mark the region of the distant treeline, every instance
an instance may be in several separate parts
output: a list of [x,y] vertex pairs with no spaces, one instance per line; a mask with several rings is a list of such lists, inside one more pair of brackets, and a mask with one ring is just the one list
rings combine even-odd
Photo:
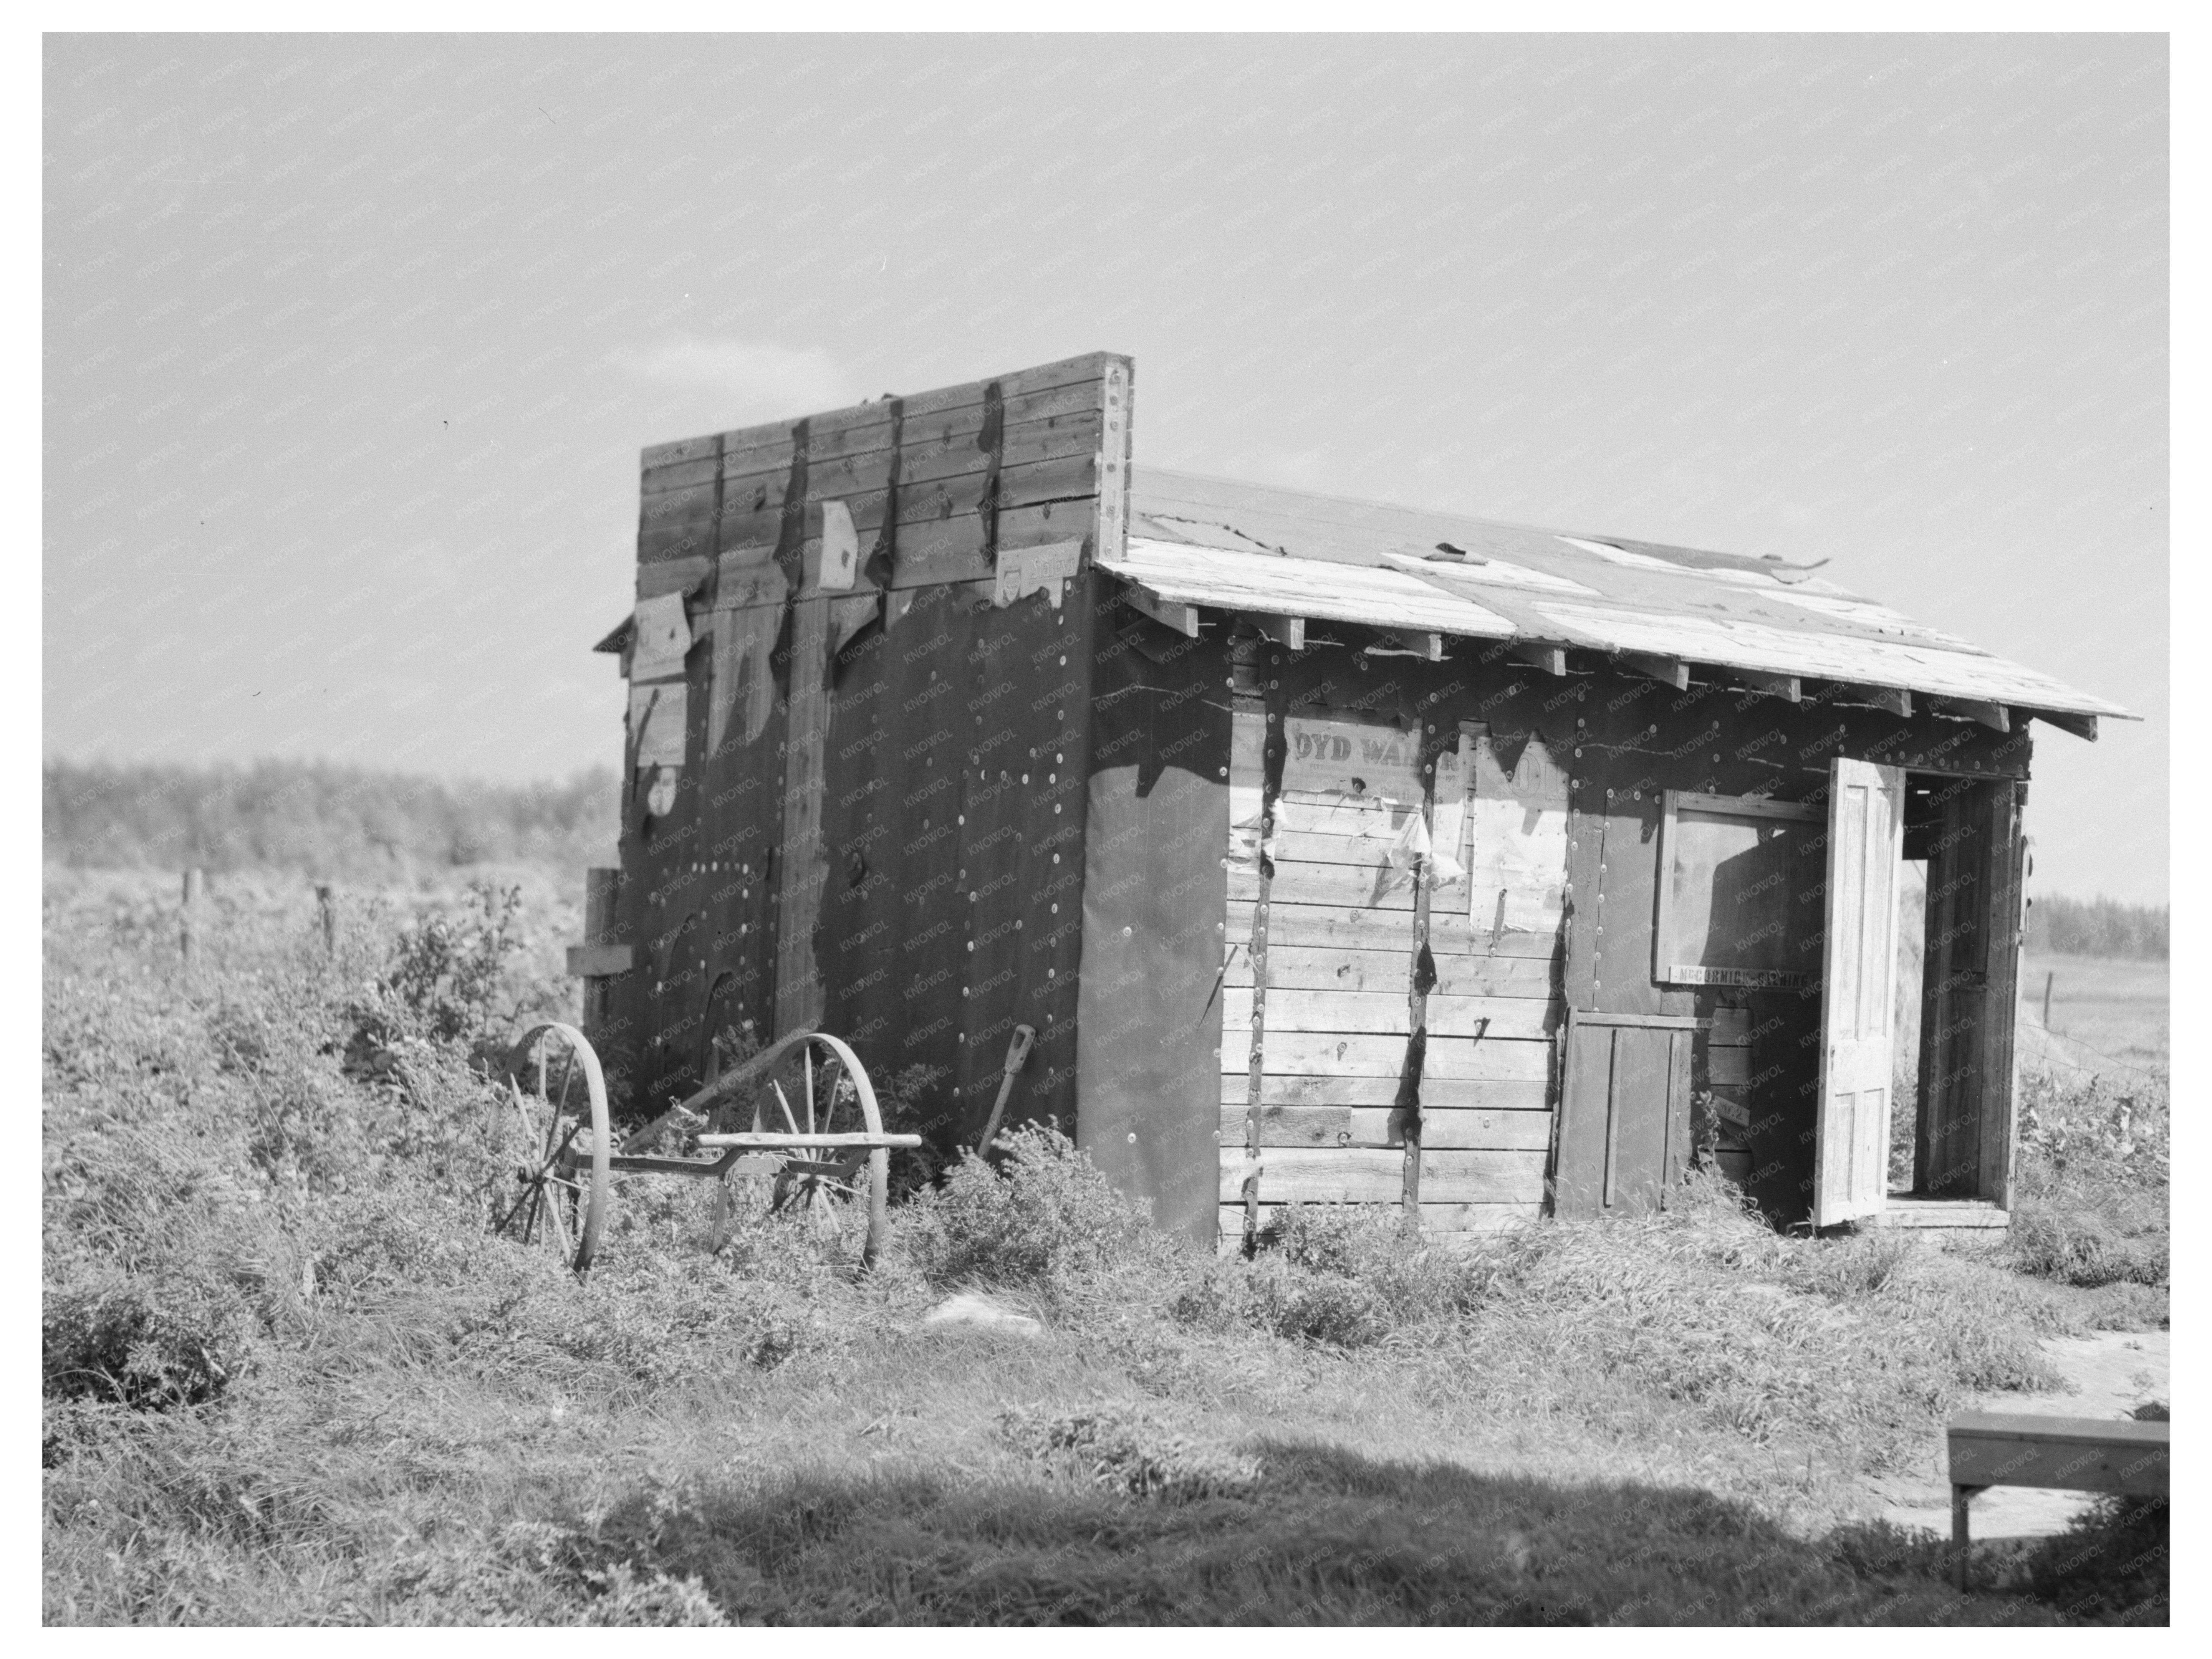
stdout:
[[2027,946],[2032,951],[2063,954],[2163,959],[2169,957],[2169,906],[2129,905],[2100,896],[2088,902],[2062,896],[2037,896],[2030,908]]
[[617,781],[612,770],[601,767],[561,783],[512,786],[445,781],[319,763],[270,761],[242,768],[46,764],[43,770],[43,834],[46,860],[82,866],[236,869],[252,866],[293,869],[312,875],[366,880],[404,878],[416,872],[485,862],[534,862],[576,867],[610,855],[618,830]]

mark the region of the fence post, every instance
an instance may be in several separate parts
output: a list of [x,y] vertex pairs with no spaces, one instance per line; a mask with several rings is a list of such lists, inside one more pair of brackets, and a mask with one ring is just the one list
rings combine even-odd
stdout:
[[315,890],[327,957],[335,957],[337,939],[337,920],[335,890],[332,884],[325,883],[316,884]]
[[188,968],[198,960],[199,915],[204,887],[204,872],[197,867],[186,869],[183,875],[179,939],[182,959]]

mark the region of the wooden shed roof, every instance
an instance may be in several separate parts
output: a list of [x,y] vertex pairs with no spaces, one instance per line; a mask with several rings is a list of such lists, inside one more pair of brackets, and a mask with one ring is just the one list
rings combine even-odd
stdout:
[[1196,606],[1605,653],[1667,678],[1703,665],[1794,696],[1800,678],[1934,698],[1933,709],[2003,723],[2008,708],[2020,714],[2084,717],[2054,722],[2091,737],[2095,716],[2131,717],[2121,708],[1911,619],[1779,559],[1715,553],[1607,536],[1584,536],[1196,477],[1139,465],[1132,469],[1127,551],[1103,564],[1163,608]]

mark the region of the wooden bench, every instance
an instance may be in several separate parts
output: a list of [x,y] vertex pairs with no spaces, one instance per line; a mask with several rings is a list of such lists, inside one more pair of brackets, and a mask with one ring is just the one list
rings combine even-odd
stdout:
[[2023,1413],[1962,1413],[1948,1426],[1955,1582],[1962,1592],[1968,1586],[1968,1500],[1982,1490],[1998,1486],[2074,1490],[2162,1498],[2168,1495],[2170,1446],[2168,1422],[2066,1418]]

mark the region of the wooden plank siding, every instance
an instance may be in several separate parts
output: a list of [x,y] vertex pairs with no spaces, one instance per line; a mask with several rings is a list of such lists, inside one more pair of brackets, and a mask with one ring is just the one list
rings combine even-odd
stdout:
[[[1394,1148],[1291,1148],[1264,1151],[1261,1187],[1267,1202],[1398,1204],[1404,1192],[1403,1153]],[[1542,1200],[1547,1154],[1544,1151],[1425,1151],[1420,1153],[1421,1192],[1425,1203],[1496,1202],[1538,1205]],[[1240,1197],[1244,1159],[1241,1152],[1224,1163],[1221,1179],[1222,1203],[1232,1203]]]
[[[1349,950],[1386,950],[1404,945],[1411,906],[1398,913],[1385,908],[1369,909],[1353,906],[1277,903],[1270,908],[1270,942]],[[1553,935],[1511,932],[1500,936],[1484,935],[1478,942],[1464,915],[1438,915],[1432,927],[1431,949],[1440,958],[1448,956],[1477,958],[1524,957],[1551,964],[1559,952],[1559,940]],[[1224,938],[1228,943],[1241,943],[1249,939],[1249,903],[1241,919],[1232,905]]]
[[[1271,1104],[1261,1108],[1261,1146],[1333,1147],[1388,1146],[1393,1144],[1389,1107]],[[1424,1099],[1423,1146],[1430,1149],[1547,1151],[1551,1143],[1551,1115],[1542,1109],[1516,1110],[1437,1107]],[[1224,1138],[1243,1133],[1245,1113],[1242,1106],[1224,1103],[1220,1121]]]
[[[1404,990],[1286,989],[1271,983],[1267,998],[1268,1023],[1272,1028],[1349,1035],[1403,1033],[1405,1013]],[[1428,1029],[1432,1036],[1488,1037],[1493,1039],[1547,1038],[1557,1025],[1559,1010],[1550,999],[1449,994],[1431,991]],[[1249,987],[1223,990],[1224,1019],[1233,1027],[1249,1026],[1254,994]]]
[[[667,812],[643,812],[648,774],[625,778],[621,931],[645,969],[611,985],[610,1044],[647,1093],[678,1091],[707,1066],[712,1030],[748,1022],[764,1037],[783,1013],[845,1036],[880,1078],[918,1063],[939,1068],[928,1128],[942,1151],[973,1137],[994,1098],[1012,1025],[1033,1025],[1037,1042],[1007,1105],[1007,1124],[1048,1115],[1076,1123],[1075,1058],[1097,577],[1086,568],[1059,596],[988,605],[997,550],[1075,541],[1087,566],[1108,527],[1124,524],[1129,377],[1127,361],[1099,354],[1020,374],[650,449],[641,458],[638,593],[684,593],[696,643],[684,659],[684,753]],[[830,597],[827,629],[780,620],[803,592],[803,560],[830,501],[851,508],[862,567],[855,589]],[[767,617],[744,636],[758,649],[725,651],[726,619]],[[781,638],[821,665],[802,678],[769,648]],[[1210,1146],[1212,1085],[1202,1074],[1191,1115]],[[791,691],[819,676],[823,698],[795,723]],[[786,790],[786,753],[798,744],[811,762],[798,791]],[[727,696],[741,664],[748,696]]]
[[[1376,993],[1398,988],[1407,969],[1401,954],[1386,950],[1284,945],[1271,940],[1267,975],[1271,990],[1334,990]],[[1431,994],[1542,1000],[1557,1000],[1559,986],[1559,966],[1548,957],[1522,956],[1494,957],[1454,954],[1437,957],[1437,983]],[[1249,988],[1252,982],[1249,953],[1232,940],[1223,982],[1226,988]]]
[[[1421,1226],[1425,1234],[1472,1237],[1497,1232],[1539,1220],[1544,1211],[1540,1201],[1521,1202],[1457,1203],[1424,1203],[1421,1207]],[[1224,1204],[1220,1207],[1219,1246],[1225,1251],[1232,1249],[1243,1224],[1244,1206]],[[1265,1201],[1258,1206],[1258,1227],[1263,1231],[1277,1223],[1289,1206]]]
[[[1249,1139],[1257,1146],[1261,1208],[1284,1202],[1407,1202],[1427,1228],[1449,1231],[1497,1225],[1540,1213],[1553,1130],[1555,1036],[1565,1010],[1560,979],[1567,777],[1540,741],[1498,752],[1482,722],[1419,726],[1313,708],[1291,714],[1273,838],[1258,846],[1263,717],[1256,709],[1237,719],[1232,733],[1222,997],[1225,1032],[1250,1030],[1255,996],[1250,943],[1267,855],[1267,981],[1257,1124],[1249,1122],[1244,1047],[1224,1045],[1221,1126],[1224,1221],[1242,1231]],[[1416,889],[1406,848],[1430,763],[1437,777],[1423,820],[1430,846],[1427,963],[1416,1119],[1406,1109],[1409,1000],[1415,957]]]

